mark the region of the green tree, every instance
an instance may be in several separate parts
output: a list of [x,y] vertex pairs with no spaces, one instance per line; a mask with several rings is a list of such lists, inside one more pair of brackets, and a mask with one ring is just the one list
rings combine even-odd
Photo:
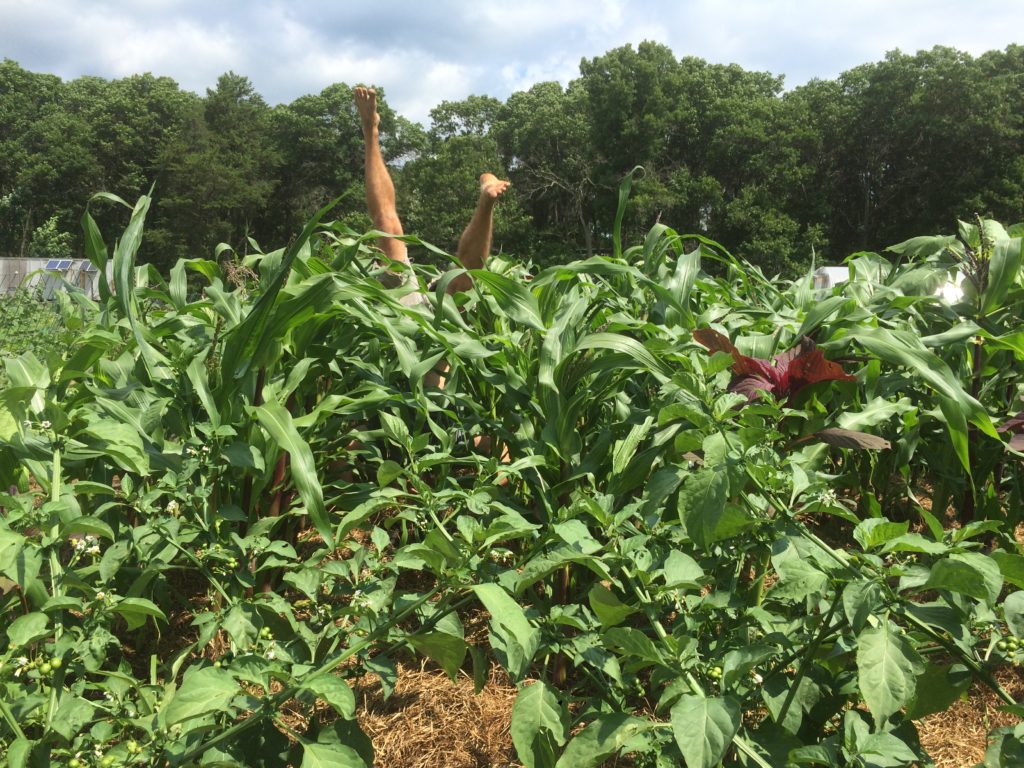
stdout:
[[493,131],[518,198],[531,217],[533,230],[531,242],[526,245],[538,261],[564,261],[574,253],[592,256],[595,212],[594,152],[590,144],[583,90],[576,84],[564,90],[558,82],[545,82],[532,86],[529,90],[513,93],[504,106]]

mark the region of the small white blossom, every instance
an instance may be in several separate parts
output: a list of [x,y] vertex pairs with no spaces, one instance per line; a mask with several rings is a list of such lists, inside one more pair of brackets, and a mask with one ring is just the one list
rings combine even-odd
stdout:
[[210,447],[206,445],[203,445],[202,447],[202,451],[205,453],[209,453],[210,451]]
[[97,600],[105,600],[107,595],[104,591],[98,591],[95,596],[96,601]]
[[180,513],[180,506],[177,500],[171,500],[166,506],[165,510],[167,514],[177,517]]
[[834,490],[828,488],[827,490],[820,492],[817,497],[817,501],[824,506],[834,506],[838,504],[838,497]]
[[27,429],[32,427],[32,423],[31,421],[27,419],[23,421],[23,427]]
[[45,420],[40,423],[41,428],[45,430],[50,429],[51,425],[51,421]]
[[272,647],[266,651],[265,656],[268,660],[273,660],[276,656],[275,651]]
[[86,550],[86,554],[92,555],[96,555],[100,554],[100,549],[99,545],[92,545]]

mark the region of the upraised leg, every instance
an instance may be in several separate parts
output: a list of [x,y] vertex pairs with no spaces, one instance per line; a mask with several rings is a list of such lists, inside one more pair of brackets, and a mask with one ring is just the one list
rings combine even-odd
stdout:
[[[379,115],[377,111],[375,90],[363,87],[356,87],[353,92],[355,104],[360,116],[365,148],[365,182],[367,205],[375,228],[389,234],[400,235],[404,234],[397,211],[394,185],[383,159],[379,139]],[[391,238],[381,238],[378,243],[385,256],[396,261],[408,262],[407,247],[402,241]]]
[[[496,200],[511,186],[508,180],[501,180],[491,173],[483,173],[480,177],[480,192],[477,205],[472,218],[462,234],[458,245],[457,256],[463,267],[467,269],[481,269],[490,253],[493,225],[493,211]],[[467,291],[472,287],[472,279],[467,275],[458,275],[448,286],[448,292]]]

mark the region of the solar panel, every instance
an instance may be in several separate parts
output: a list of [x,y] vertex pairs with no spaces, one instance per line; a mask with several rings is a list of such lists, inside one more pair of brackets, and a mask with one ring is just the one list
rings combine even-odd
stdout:
[[60,259],[49,259],[45,267],[46,270],[55,270],[59,269]]
[[62,270],[66,270],[70,268],[73,260],[68,259],[66,260],[60,260],[57,269]]
[[95,265],[90,262],[86,261],[87,262],[83,262],[82,271],[90,273],[96,272],[98,271]]

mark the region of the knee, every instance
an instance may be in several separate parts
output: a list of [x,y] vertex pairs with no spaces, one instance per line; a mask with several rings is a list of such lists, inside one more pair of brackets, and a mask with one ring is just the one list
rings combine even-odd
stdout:
[[379,214],[374,219],[374,225],[376,229],[389,234],[402,235],[403,231],[402,225],[397,213],[393,212]]

